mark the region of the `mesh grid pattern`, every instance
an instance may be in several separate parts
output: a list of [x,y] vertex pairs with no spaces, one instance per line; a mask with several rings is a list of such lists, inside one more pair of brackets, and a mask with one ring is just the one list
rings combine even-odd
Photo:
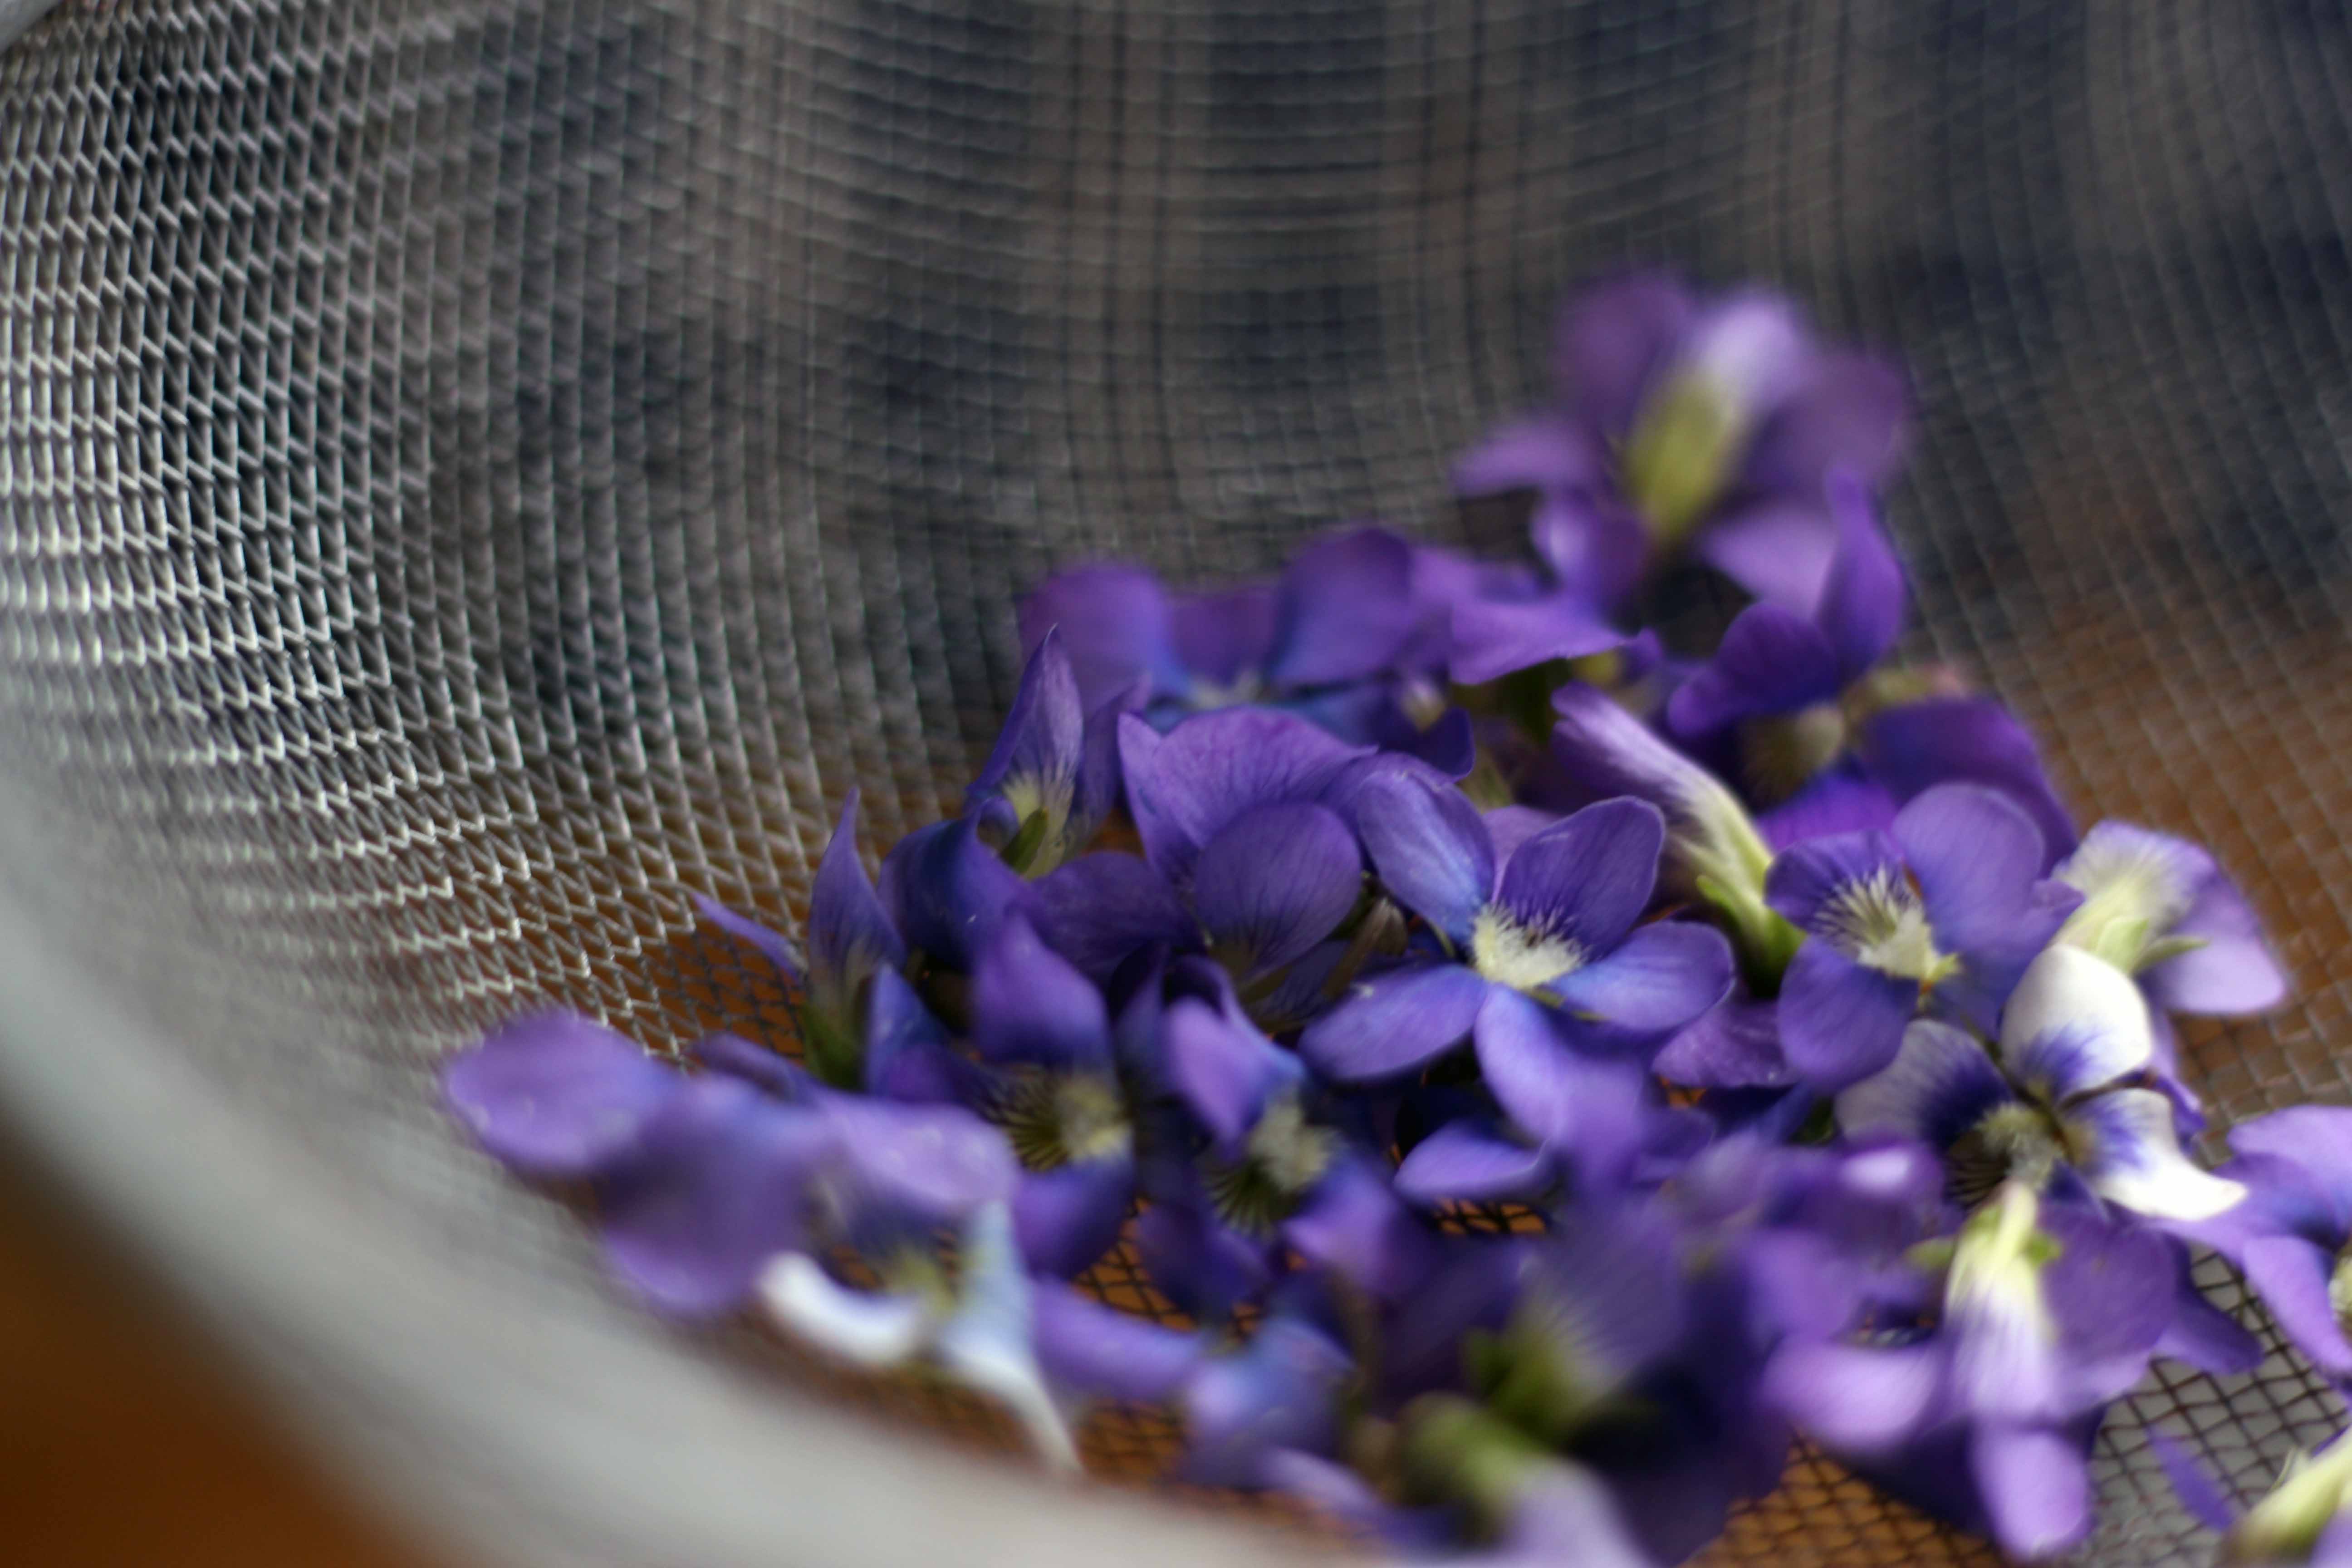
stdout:
[[[2191,1033],[2189,1057],[2223,1121],[2301,1099],[2352,1099],[2352,869],[2339,820],[2352,742],[2343,528],[2352,407],[2352,35],[2321,5],[1641,0],[793,0],[789,3],[68,3],[0,61],[0,788],[45,851],[0,861],[0,896],[66,931],[102,983],[364,1224],[427,1228],[447,1270],[499,1279],[541,1315],[604,1310],[606,1294],[576,1223],[463,1151],[431,1106],[430,1064],[500,1015],[554,997],[670,1047],[713,1024],[777,1029],[782,999],[688,921],[688,892],[793,910],[843,792],[860,784],[877,841],[935,816],[989,739],[1013,675],[1015,595],[1056,563],[1119,552],[1187,578],[1265,570],[1309,531],[1359,514],[1442,535],[1473,527],[1442,495],[1448,456],[1542,385],[1544,328],[1562,283],[1633,259],[1786,281],[1839,331],[1901,347],[1925,411],[1919,455],[1892,511],[1920,584],[1917,649],[1961,662],[2021,707],[2076,805],[2201,837],[2238,870],[2284,943],[2300,997],[2275,1019]],[[2101,1437],[2102,1563],[2175,1562],[2187,1527],[2143,1447],[2148,1424],[2185,1438],[2248,1492],[2340,1414],[2309,1377],[2282,1358],[2226,1384],[2167,1370]],[[1981,1552],[1805,1458],[1781,1493],[1736,1520],[1722,1561],[1857,1564],[1979,1561]],[[904,1387],[854,1384],[737,1336],[671,1353],[763,1358],[792,1378],[986,1438],[986,1417]],[[1118,1475],[1165,1447],[1163,1417],[1114,1411],[1090,1440]]]

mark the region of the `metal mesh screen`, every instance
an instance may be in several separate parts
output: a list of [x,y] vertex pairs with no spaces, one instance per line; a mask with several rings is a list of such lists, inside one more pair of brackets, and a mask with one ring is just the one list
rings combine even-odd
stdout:
[[[553,996],[668,1046],[718,1022],[774,1026],[777,999],[688,921],[690,890],[782,914],[797,901],[843,791],[862,784],[877,839],[935,816],[991,734],[1015,670],[1014,598],[1055,563],[1110,551],[1191,577],[1263,570],[1312,529],[1365,513],[1441,535],[1472,526],[1443,497],[1448,456],[1539,389],[1547,318],[1564,282],[1634,259],[1787,282],[1839,331],[1897,347],[1914,370],[1925,430],[1891,514],[1921,584],[1920,647],[1971,667],[2035,724],[2075,805],[2203,837],[2244,878],[2294,969],[2300,999],[2273,1020],[2191,1037],[2193,1068],[2224,1118],[2352,1091],[2352,868],[2340,826],[2352,724],[2343,531],[2352,447],[2352,34],[2322,5],[1640,0],[735,0],[719,3],[86,0],[45,19],[0,64],[0,889],[20,978],[51,1000],[6,1047],[68,1160],[110,1169],[126,1217],[148,1216],[190,1284],[406,1497],[473,1518],[511,1553],[641,1561],[912,1561],[919,1526],[813,1485],[813,1450],[868,1440],[855,1408],[984,1431],[937,1397],[830,1379],[761,1345],[675,1335],[614,1303],[572,1215],[467,1152],[432,1105],[431,1063],[499,1016]],[[2316,1384],[2280,1357],[2250,1380],[2168,1379],[2131,1400],[2101,1439],[2102,1563],[2176,1562],[2188,1537],[2140,1435],[2159,1422],[2251,1489],[2339,1414]],[[1975,1548],[1802,1458],[1783,1492],[1735,1521],[1725,1562],[1973,1562]],[[1037,1499],[1104,1557],[1234,1559],[1297,1543],[1047,1493],[982,1468],[989,1497]],[[1000,1505],[943,1492],[907,1500],[981,1562],[1040,1547]],[[1089,1439],[1113,1472],[1142,1468],[1165,1423],[1113,1412]],[[775,1496],[690,1514],[697,1477],[772,1475]],[[379,1268],[366,1335],[332,1323],[334,1282]],[[450,1382],[488,1415],[453,1445]]]

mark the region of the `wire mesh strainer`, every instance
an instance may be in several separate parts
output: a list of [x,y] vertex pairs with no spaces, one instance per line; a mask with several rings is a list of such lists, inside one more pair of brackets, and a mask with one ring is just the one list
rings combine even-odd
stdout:
[[[1919,582],[1926,649],[1972,667],[2034,723],[2077,806],[2200,837],[2244,879],[2294,968],[2299,1001],[2274,1019],[2193,1036],[2188,1058],[2223,1121],[2300,1099],[2347,1100],[2352,868],[2336,819],[2352,725],[2343,541],[2352,400],[2352,33],[2324,6],[1647,0],[747,0],[706,4],[88,1],[58,9],[0,58],[0,955],[8,1103],[416,1516],[521,1560],[642,1563],[1247,1562],[1300,1550],[1299,1536],[1112,1492],[1056,1492],[904,1424],[974,1425],[972,1413],[897,1389],[845,1388],[759,1346],[663,1331],[607,1290],[575,1218],[462,1148],[432,1103],[436,1057],[532,999],[581,1005],[661,1046],[774,1008],[728,948],[691,934],[689,891],[781,914],[795,903],[843,791],[862,784],[877,839],[929,818],[989,739],[1015,669],[1014,598],[1055,563],[1118,552],[1183,578],[1264,570],[1310,530],[1368,512],[1441,534],[1471,525],[1442,496],[1448,456],[1542,384],[1544,326],[1563,282],[1634,258],[1787,281],[1837,327],[1901,349],[1925,406],[1920,455],[1892,510]],[[2188,1536],[2141,1436],[2158,1422],[2249,1489],[2339,1414],[2300,1365],[2276,1356],[2251,1379],[2151,1384],[2101,1438],[2102,1563],[2175,1562]],[[1978,1550],[1801,1458],[1782,1492],[1734,1522],[1725,1562],[1970,1562]],[[1108,1468],[1138,1469],[1160,1436],[1140,1413],[1096,1433]],[[41,6],[0,3],[0,37]]]

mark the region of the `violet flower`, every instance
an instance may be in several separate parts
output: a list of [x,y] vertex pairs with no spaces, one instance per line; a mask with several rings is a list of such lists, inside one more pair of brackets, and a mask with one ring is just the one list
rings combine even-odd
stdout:
[[2352,1378],[2352,1108],[2301,1105],[2240,1123],[2227,1136],[2236,1156],[2217,1173],[2245,1189],[2245,1201],[2218,1215],[2187,1217],[2202,1221],[2177,1227],[2227,1258],[2258,1293],[2286,1336],[2319,1370],[2341,1383]]
[[1770,905],[1806,934],[1781,983],[1778,1013],[1785,1056],[1801,1079],[1826,1092],[1876,1074],[1894,1059],[1906,1026],[1928,997],[1989,1024],[2031,961],[2054,935],[2080,899],[2072,889],[2042,880],[2042,837],[2021,807],[1981,785],[1952,784],[1927,791],[1899,811],[1890,830],[1836,835],[1796,845],[1775,859],[1766,885]]
[[2080,1541],[2091,1523],[2087,1444],[2102,1407],[2138,1381],[2170,1317],[2170,1263],[2161,1237],[2143,1229],[2110,1226],[2085,1210],[2040,1203],[2025,1183],[2006,1183],[1961,1230],[1947,1273],[1938,1321],[1906,1341],[1881,1330],[1869,1343],[1794,1340],[1775,1354],[1766,1378],[1769,1395],[1827,1451],[1897,1493],[1967,1525],[1987,1529],[2005,1552],[2022,1559],[2046,1555]]
[[1624,798],[1595,804],[1527,840],[1498,868],[1487,826],[1459,793],[1401,778],[1371,783],[1357,802],[1360,832],[1388,893],[1428,921],[1451,955],[1414,962],[1366,981],[1302,1034],[1298,1049],[1313,1068],[1339,1082],[1397,1079],[1473,1036],[1485,1079],[1517,1122],[1540,1139],[1568,1142],[1580,1135],[1575,1047],[1654,1044],[1719,1001],[1731,983],[1730,950],[1716,931],[1674,921],[1636,926],[1651,900],[1665,829],[1656,808]]
[[1556,407],[1500,429],[1456,464],[1454,488],[1465,497],[1533,489],[1540,498],[1531,531],[1561,576],[1603,606],[1622,598],[1654,555],[1690,547],[1760,597],[1801,607],[1813,603],[1832,547],[1818,502],[1827,473],[1842,467],[1874,485],[1894,468],[1908,421],[1907,398],[1892,367],[1862,355],[1822,349],[1789,300],[1759,290],[1702,300],[1671,279],[1637,276],[1591,289],[1567,302],[1555,336]]
[[859,792],[850,790],[814,876],[806,932],[808,954],[805,965],[784,936],[709,899],[697,899],[697,908],[712,924],[759,950],[803,994],[798,1015],[807,1066],[823,1082],[840,1089],[866,1086],[864,1039],[869,988],[878,972],[900,972],[908,957],[904,942],[867,877],[856,847]]
[[1902,569],[1883,532],[1868,492],[1853,475],[1840,472],[1828,480],[1828,510],[1838,541],[1817,603],[1800,609],[1769,600],[1749,605],[1727,627],[1715,654],[1675,689],[1666,707],[1669,726],[1686,740],[1744,726],[1749,772],[1773,803],[1793,794],[1843,750],[1847,721],[1840,700],[1892,648],[1899,637],[1906,602]]
[[1944,1152],[1953,1195],[1966,1205],[2010,1180],[2041,1191],[2062,1180],[2142,1215],[2187,1221],[2209,1219],[2240,1201],[2245,1188],[2190,1164],[2178,1144],[2170,1100],[2145,1083],[2155,1048],[2147,1009],[2136,986],[2121,972],[2079,949],[2053,945],[2032,961],[2001,1014],[1999,1061],[1967,1030],[1927,1018],[1908,1026],[1896,1056],[1883,1070],[1843,1089],[1835,1100],[1841,1126],[1850,1134],[1890,1132],[1920,1139]]
[[1131,700],[1129,691],[1114,691],[1089,711],[1083,704],[1078,682],[1058,632],[1049,627],[1033,650],[996,745],[967,794],[966,810],[1003,837],[1000,854],[1012,869],[1028,878],[1041,877],[1060,866],[1090,843],[1119,797],[1115,721]]

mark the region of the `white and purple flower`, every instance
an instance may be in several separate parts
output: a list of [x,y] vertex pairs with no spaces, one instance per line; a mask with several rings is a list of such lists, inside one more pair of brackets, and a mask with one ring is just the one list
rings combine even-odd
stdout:
[[1998,1060],[1969,1030],[1933,1019],[1910,1024],[1893,1062],[1836,1096],[1838,1121],[1849,1135],[1887,1131],[1922,1140],[1944,1153],[1954,1197],[1971,1205],[2004,1182],[2020,1181],[2038,1191],[2084,1189],[2140,1215],[2182,1221],[2207,1220],[2240,1201],[2243,1186],[2198,1169],[2179,1146],[2171,1101],[2147,1080],[2156,1051],[2147,1009],[2137,988],[2118,970],[2078,949],[2054,945],[2034,959],[2001,1014]]

